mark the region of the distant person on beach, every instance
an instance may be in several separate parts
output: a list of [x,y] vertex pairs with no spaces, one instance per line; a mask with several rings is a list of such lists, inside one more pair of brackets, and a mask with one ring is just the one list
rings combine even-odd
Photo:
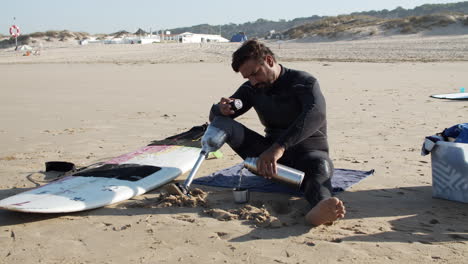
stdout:
[[[331,178],[333,174],[333,165],[329,155],[329,148],[327,138],[326,104],[317,80],[308,73],[287,68],[277,62],[274,54],[267,46],[256,40],[249,40],[233,53],[232,60],[232,67],[235,72],[240,72],[243,78],[247,79],[233,95],[227,98],[221,98],[220,102],[212,107],[210,113],[211,125],[225,131],[227,135],[227,142],[234,151],[244,159],[248,157],[258,157],[257,166],[258,174],[270,179],[276,172],[277,163],[285,165],[305,172],[305,176],[301,188],[312,209],[305,216],[307,223],[315,226],[330,223],[345,216],[345,208],[342,201],[332,195]],[[265,128],[265,137],[246,127],[233,119],[249,111],[253,107],[257,113],[262,124]],[[240,99],[244,105],[235,112],[230,103],[235,99]]]

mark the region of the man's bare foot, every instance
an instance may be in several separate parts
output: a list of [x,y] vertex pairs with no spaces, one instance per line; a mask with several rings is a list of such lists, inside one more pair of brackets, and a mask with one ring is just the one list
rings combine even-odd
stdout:
[[305,218],[308,223],[315,226],[330,223],[338,219],[343,218],[346,212],[345,207],[342,201],[335,197],[332,197],[321,201],[313,208],[306,214]]

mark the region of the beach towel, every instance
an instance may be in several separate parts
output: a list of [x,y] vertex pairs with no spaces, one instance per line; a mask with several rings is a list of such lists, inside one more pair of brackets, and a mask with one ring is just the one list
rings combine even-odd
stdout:
[[434,135],[425,137],[425,139],[422,146],[421,153],[422,156],[428,155],[432,150],[438,141],[445,141],[459,143],[468,143],[468,123],[461,123],[445,129],[442,133],[438,133]]
[[[258,176],[245,169],[242,170],[242,178],[239,187],[239,178],[240,180],[239,172],[243,167],[242,163],[230,167],[219,171],[207,176],[198,178],[193,181],[193,184],[230,188],[235,188],[237,187],[249,189],[250,191],[263,192],[268,192],[285,193],[298,196],[303,196],[302,192],[289,187]],[[366,171],[343,169],[335,169],[333,178],[332,179],[333,193],[336,194],[345,190],[351,186],[368,177],[374,174],[374,170]]]
[[448,137],[455,138],[454,142],[459,143],[468,143],[468,123],[461,123],[445,129],[442,133],[443,137]]

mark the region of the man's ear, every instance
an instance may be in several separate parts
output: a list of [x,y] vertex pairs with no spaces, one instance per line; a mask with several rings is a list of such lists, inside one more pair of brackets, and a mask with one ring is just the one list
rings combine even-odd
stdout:
[[274,65],[274,60],[272,56],[270,55],[266,55],[265,57],[265,61],[268,66],[271,67]]

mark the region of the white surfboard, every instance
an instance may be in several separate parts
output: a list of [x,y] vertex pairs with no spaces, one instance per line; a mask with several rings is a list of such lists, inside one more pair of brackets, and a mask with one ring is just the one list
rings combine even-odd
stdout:
[[[117,177],[104,177],[92,176],[93,172],[86,173],[86,170],[45,185],[10,197],[0,201],[0,208],[14,211],[38,213],[60,213],[73,212],[97,208],[125,200],[144,193],[174,180],[177,176],[190,170],[195,163],[200,153],[200,148],[175,145],[158,145],[144,147],[134,152],[117,157],[105,163],[107,166],[133,164],[137,168],[141,165],[152,174],[146,175],[138,175],[132,178],[124,179]],[[88,174],[85,176],[76,176],[81,174]]]
[[468,93],[452,93],[448,94],[440,94],[432,95],[429,97],[440,99],[458,100],[468,100]]

